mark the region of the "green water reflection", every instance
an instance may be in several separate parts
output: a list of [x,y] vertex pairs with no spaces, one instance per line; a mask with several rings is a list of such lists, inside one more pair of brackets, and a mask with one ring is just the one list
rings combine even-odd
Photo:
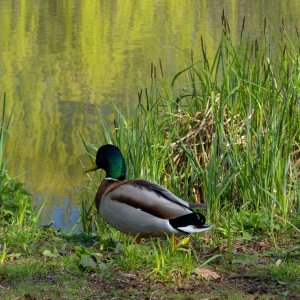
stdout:
[[261,34],[265,16],[276,28],[285,19],[286,29],[292,31],[300,18],[300,1],[261,0],[243,1],[170,0],[166,1],[143,0],[137,1],[122,0],[106,1],[93,0],[79,1],[64,0],[20,1],[2,0],[0,4],[0,96],[5,91],[10,105],[13,109],[13,118],[7,150],[9,171],[25,184],[38,202],[47,199],[47,209],[44,215],[44,222],[54,219],[58,226],[68,226],[77,219],[75,189],[85,185],[85,180],[77,158],[83,151],[78,132],[88,137],[87,128],[99,126],[96,112],[98,108],[108,119],[112,117],[112,100],[122,105],[127,102],[134,103],[137,99],[137,89],[149,79],[151,61],[157,63],[160,57],[167,77],[186,66],[191,48],[200,57],[200,36],[204,37],[208,56],[213,56],[221,31],[221,15],[223,8],[228,18],[233,38],[238,40],[243,17],[246,16],[246,30],[250,35]]

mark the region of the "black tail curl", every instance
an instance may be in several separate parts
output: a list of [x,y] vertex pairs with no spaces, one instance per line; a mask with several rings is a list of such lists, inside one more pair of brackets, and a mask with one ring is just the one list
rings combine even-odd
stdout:
[[197,228],[202,228],[205,224],[206,220],[205,216],[199,213],[193,213],[185,215],[172,219],[169,220],[169,221],[172,227],[176,228],[183,227],[191,225],[195,226]]

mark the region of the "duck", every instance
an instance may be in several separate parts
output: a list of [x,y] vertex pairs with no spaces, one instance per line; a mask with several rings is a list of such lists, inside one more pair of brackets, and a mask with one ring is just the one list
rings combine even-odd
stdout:
[[96,193],[95,200],[96,207],[101,217],[109,224],[116,229],[128,235],[135,237],[137,244],[144,238],[186,235],[208,231],[212,227],[206,224],[206,219],[204,215],[193,210],[204,205],[194,203],[190,203],[178,197],[174,194],[164,187],[153,182],[143,179],[132,179],[126,180],[126,165],[125,160],[120,150],[117,146],[111,144],[107,144],[100,147],[97,152],[95,163],[92,167],[86,170],[86,173],[100,169],[105,170],[105,177],[102,181]]

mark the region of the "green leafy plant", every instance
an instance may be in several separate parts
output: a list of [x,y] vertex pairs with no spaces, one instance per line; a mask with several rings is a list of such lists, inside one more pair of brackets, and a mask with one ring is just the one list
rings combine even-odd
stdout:
[[21,226],[27,221],[33,221],[34,215],[32,209],[32,202],[30,194],[24,189],[23,185],[17,182],[12,178],[9,175],[6,168],[5,155],[5,146],[10,124],[12,113],[10,113],[8,117],[6,116],[7,112],[6,105],[6,95],[4,94],[2,106],[2,114],[0,124],[0,192],[0,224],[6,224],[13,223],[17,224]]
[[101,254],[99,253],[90,252],[88,249],[82,246],[75,246],[75,252],[77,256],[78,256],[80,260],[79,262],[79,266],[82,270],[87,271],[92,271],[97,269],[104,270],[108,267],[107,266],[101,257]]

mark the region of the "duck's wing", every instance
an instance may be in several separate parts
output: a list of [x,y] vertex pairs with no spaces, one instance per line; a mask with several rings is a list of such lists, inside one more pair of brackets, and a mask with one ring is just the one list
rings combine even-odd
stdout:
[[103,202],[106,199],[118,202],[148,213],[154,216],[164,219],[171,219],[188,214],[193,213],[187,202],[177,197],[166,189],[156,184],[146,180],[138,179],[124,182],[121,184],[115,185],[112,189],[108,189],[106,193],[103,196]]
[[154,191],[155,192],[162,195],[164,197],[170,201],[189,208],[206,208],[205,204],[199,203],[191,203],[184,200],[178,197],[162,186],[159,185],[150,181],[142,179],[134,179],[136,180],[132,180],[129,182],[133,182],[136,184],[144,187]]

